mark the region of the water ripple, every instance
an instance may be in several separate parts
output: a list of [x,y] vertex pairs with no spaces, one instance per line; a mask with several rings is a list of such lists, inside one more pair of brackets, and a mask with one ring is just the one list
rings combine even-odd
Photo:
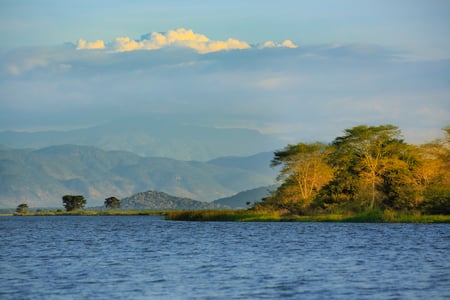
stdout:
[[0,299],[240,299],[410,299],[414,298],[445,299],[450,297],[450,250],[449,225],[307,223],[280,223],[172,222],[146,216],[106,217],[0,217],[0,232],[2,239],[0,246]]

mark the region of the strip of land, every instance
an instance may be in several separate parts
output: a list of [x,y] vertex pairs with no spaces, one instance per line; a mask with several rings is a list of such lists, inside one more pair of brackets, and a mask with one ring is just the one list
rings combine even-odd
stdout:
[[198,221],[224,221],[247,222],[345,222],[390,223],[450,223],[450,215],[431,215],[411,214],[388,211],[377,211],[379,210],[368,211],[358,214],[323,214],[311,216],[291,215],[284,215],[277,212],[261,212],[250,210],[205,210],[201,211],[170,211],[165,214],[167,220]]
[[250,210],[190,210],[168,211],[142,210],[77,210],[75,211],[52,211],[28,212],[21,214],[2,214],[1,216],[86,216],[163,216],[166,220],[179,221],[216,221],[239,222],[350,222],[373,223],[450,223],[450,215],[424,215],[417,213],[404,213],[386,210],[370,210],[357,214],[333,214],[303,215],[287,215],[276,212],[265,212]]

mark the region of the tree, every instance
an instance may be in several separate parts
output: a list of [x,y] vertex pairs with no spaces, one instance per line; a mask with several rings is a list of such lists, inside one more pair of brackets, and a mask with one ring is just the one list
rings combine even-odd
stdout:
[[320,190],[314,201],[313,206],[320,208],[329,210],[335,208],[336,206],[345,208],[351,210],[359,210],[361,206],[361,199],[357,197],[360,193],[360,180],[355,174],[341,170],[337,170],[334,175],[333,179]]
[[62,198],[64,206],[66,210],[67,211],[71,211],[83,208],[86,204],[86,199],[81,195],[64,195]]
[[28,210],[28,205],[26,203],[22,203],[21,205],[20,203],[16,209],[16,213],[21,214],[27,213],[26,212],[27,208]]
[[276,202],[284,208],[290,210],[302,210],[308,207],[311,203],[314,195],[327,183],[332,179],[332,169],[327,163],[327,156],[329,152],[329,146],[319,142],[314,143],[301,143],[294,145],[288,145],[282,150],[274,152],[274,157],[271,163],[271,167],[283,165],[277,180],[284,180],[284,182],[271,197],[267,198],[267,203]]
[[106,198],[104,204],[106,208],[113,208],[111,209],[120,208],[121,203],[119,199],[115,197],[108,197],[110,198]]
[[421,146],[419,154],[421,158],[421,164],[416,176],[418,179],[423,192],[423,200],[420,206],[426,213],[439,214],[450,214],[450,125],[444,128],[447,137]]
[[382,193],[384,206],[395,209],[406,210],[416,209],[421,199],[421,191],[417,181],[416,174],[420,164],[420,160],[417,154],[417,147],[409,145],[404,148],[404,151],[398,156],[392,157],[387,161],[381,174],[382,182],[380,186],[380,190]]
[[349,172],[356,175],[369,184],[370,194],[370,208],[373,208],[376,200],[377,185],[380,185],[383,181],[381,176],[391,163],[392,166],[392,159],[398,158],[406,145],[400,138],[400,130],[395,126],[391,125],[371,126],[361,125],[345,130],[345,136],[338,137],[333,141],[334,151],[331,160],[332,164],[337,168],[339,172]]
[[275,151],[271,166],[282,166],[278,179],[283,181],[276,191],[252,207],[257,210],[276,210],[289,213],[307,213],[317,209],[331,211],[350,211],[359,212],[367,208],[372,209],[376,206],[398,210],[413,210],[420,209],[429,213],[450,213],[450,126],[445,127],[446,137],[437,141],[420,146],[406,144],[401,138],[401,133],[398,127],[391,125],[371,126],[361,125],[346,130],[344,135],[336,138],[330,146],[320,143],[302,143],[286,146],[283,150]]

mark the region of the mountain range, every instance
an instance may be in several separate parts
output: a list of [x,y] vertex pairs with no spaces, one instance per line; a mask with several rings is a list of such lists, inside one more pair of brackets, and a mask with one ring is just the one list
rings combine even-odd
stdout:
[[277,171],[270,168],[271,152],[266,152],[247,157],[225,157],[204,162],[198,161],[186,161],[157,157],[146,157],[125,151],[107,151],[91,146],[63,145],[46,147],[41,149],[16,149],[4,146],[0,146],[0,208],[16,207],[19,203],[26,203],[31,207],[62,207],[61,197],[66,194],[80,194],[85,196],[88,201],[87,206],[101,206],[105,198],[112,196],[123,198],[141,192],[150,190],[167,193],[179,197],[194,199],[199,201],[208,202],[233,195],[242,191],[273,184]]
[[224,156],[246,156],[265,151],[271,151],[278,148],[285,143],[268,135],[262,134],[255,130],[239,128],[219,128],[186,123],[182,118],[172,117],[151,116],[145,118],[121,119],[101,125],[86,128],[61,131],[36,131],[32,132],[18,131],[0,131],[0,144],[14,148],[31,148],[35,149],[59,145],[74,144],[72,145],[92,146],[106,150],[118,150],[132,152],[142,156],[163,157],[181,160],[189,160],[206,161]]
[[212,202],[205,202],[194,200],[187,198],[173,196],[163,192],[151,191],[141,192],[125,198],[121,199],[121,209],[125,209],[134,210],[138,209],[161,210],[185,210],[208,209],[243,209],[248,208],[250,204],[261,201],[265,197],[269,195],[272,190],[276,189],[277,185],[270,185],[272,186],[261,187],[241,192],[229,197],[218,199]]

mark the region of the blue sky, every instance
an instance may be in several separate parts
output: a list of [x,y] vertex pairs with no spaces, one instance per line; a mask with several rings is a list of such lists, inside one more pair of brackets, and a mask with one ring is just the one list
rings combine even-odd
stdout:
[[[441,128],[450,122],[450,1],[444,1],[234,1],[8,1],[0,0],[0,130],[12,129],[31,130],[95,125],[108,119],[157,114],[182,114],[184,120],[215,126],[254,128],[292,142],[303,140],[330,140],[345,129],[362,123],[371,124],[391,123],[400,126],[408,141],[421,142],[439,136]],[[193,37],[185,40],[186,32]],[[281,44],[287,40],[292,44]]]
[[85,1],[40,1],[2,0],[0,14],[1,47],[53,45],[63,42],[72,42],[82,38],[111,40],[116,37],[125,35],[138,38],[140,34],[152,31],[163,31],[183,27],[220,39],[232,37],[254,43],[267,39],[291,39],[303,44],[338,43],[369,43],[396,47],[429,56],[448,57],[450,29],[449,23],[450,9],[450,2],[444,0],[422,1],[408,0],[386,1],[348,1],[344,0],[312,1],[291,0],[271,1],[262,0],[240,1],[180,1],[176,0],[160,1]]

